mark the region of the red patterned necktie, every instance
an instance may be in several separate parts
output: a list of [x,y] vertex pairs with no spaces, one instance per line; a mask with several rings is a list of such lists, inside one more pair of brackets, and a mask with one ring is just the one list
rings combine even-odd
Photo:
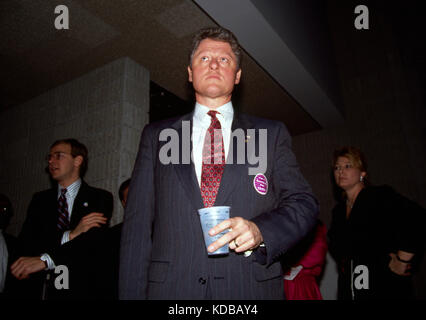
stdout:
[[224,169],[225,163],[225,156],[221,125],[216,116],[217,111],[210,111],[207,113],[211,118],[211,123],[206,133],[203,149],[203,156],[201,180],[201,193],[205,207],[210,207],[214,205]]
[[59,216],[57,226],[59,230],[64,231],[68,230],[69,228],[69,221],[68,206],[67,201],[65,195],[67,191],[67,189],[65,188],[61,190],[61,194],[58,200],[58,210]]

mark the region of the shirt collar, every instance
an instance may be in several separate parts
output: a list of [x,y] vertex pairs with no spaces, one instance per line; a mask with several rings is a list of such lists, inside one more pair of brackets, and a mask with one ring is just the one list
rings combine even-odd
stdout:
[[[75,197],[78,192],[82,182],[81,178],[78,179],[66,188],[67,189],[67,193],[66,194],[73,198]],[[62,189],[64,189],[63,187],[58,184],[58,195],[60,196]]]
[[[193,119],[197,122],[201,123],[205,123],[210,126],[211,118],[207,113],[207,112],[211,109],[206,106],[198,103],[199,102],[196,102]],[[217,118],[218,116],[219,121],[223,122],[224,121],[227,123],[232,122],[233,117],[234,113],[233,106],[231,101],[229,101],[229,102],[215,109],[215,111],[218,111]]]

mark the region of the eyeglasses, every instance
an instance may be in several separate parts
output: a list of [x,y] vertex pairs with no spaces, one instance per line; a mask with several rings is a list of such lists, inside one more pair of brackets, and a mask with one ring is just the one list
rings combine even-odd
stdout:
[[339,171],[352,169],[353,167],[353,165],[349,163],[346,164],[342,166],[338,165],[335,165],[334,167],[334,171],[338,171],[337,172]]
[[51,153],[47,155],[46,154],[45,160],[48,161],[53,160],[51,159],[59,160],[63,159],[66,155],[71,155],[70,153],[60,152],[53,152],[55,153]]

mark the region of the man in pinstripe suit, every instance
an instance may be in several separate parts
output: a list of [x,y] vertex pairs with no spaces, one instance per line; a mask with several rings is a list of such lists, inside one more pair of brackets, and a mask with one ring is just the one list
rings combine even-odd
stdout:
[[[188,71],[189,79],[195,90],[196,103],[194,112],[185,116],[147,125],[143,131],[138,154],[132,176],[121,241],[119,294],[122,299],[284,299],[282,275],[279,257],[306,235],[315,223],[318,212],[318,205],[310,187],[301,174],[291,148],[290,136],[282,123],[248,116],[234,111],[231,100],[234,87],[241,79],[241,50],[235,36],[224,28],[201,29],[194,38]],[[231,206],[231,218],[212,228],[211,235],[217,234],[227,229],[231,230],[210,246],[207,251],[212,252],[229,243],[230,254],[212,258],[207,254],[197,210],[206,206],[203,154],[203,146],[206,134],[214,120],[222,132],[222,153],[227,160],[219,179],[220,185],[213,198],[214,206]],[[249,174],[251,152],[248,148],[242,162],[237,150],[241,150],[241,139],[233,139],[233,131],[245,132],[245,144],[249,139],[264,143],[256,148],[258,152],[265,151],[259,156],[265,164],[256,175]],[[165,130],[174,130],[179,137],[178,148],[183,161],[168,163],[161,158],[161,149],[167,145],[159,136]],[[190,146],[192,161],[183,160],[187,142]],[[184,133],[186,124],[190,127],[190,143]],[[266,133],[266,139],[261,139],[261,129]]]

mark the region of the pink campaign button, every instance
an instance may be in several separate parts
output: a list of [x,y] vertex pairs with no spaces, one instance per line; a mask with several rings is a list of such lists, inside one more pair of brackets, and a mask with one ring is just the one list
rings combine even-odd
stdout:
[[259,173],[254,177],[253,184],[255,189],[258,193],[265,196],[268,190],[268,182],[266,176],[263,174]]

